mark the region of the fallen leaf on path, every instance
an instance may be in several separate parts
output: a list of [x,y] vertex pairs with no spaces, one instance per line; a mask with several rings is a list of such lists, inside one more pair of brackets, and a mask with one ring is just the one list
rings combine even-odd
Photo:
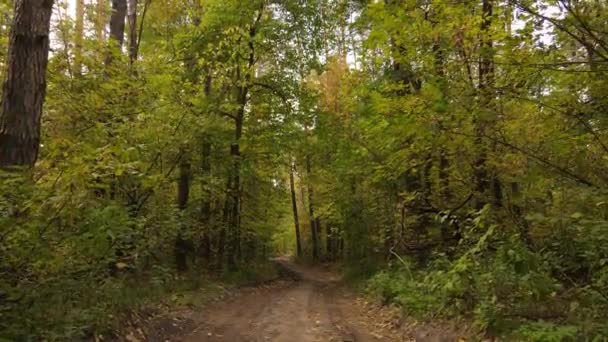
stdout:
[[380,334],[374,333],[372,331],[371,335],[375,338],[378,339],[382,339],[385,337],[381,335]]
[[128,342],[140,342],[142,341],[138,339],[133,333],[130,333],[125,337]]

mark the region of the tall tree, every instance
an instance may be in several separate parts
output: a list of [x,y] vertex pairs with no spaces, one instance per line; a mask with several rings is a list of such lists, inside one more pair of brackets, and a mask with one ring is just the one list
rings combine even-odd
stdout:
[[289,172],[290,180],[290,190],[292,206],[294,221],[296,240],[296,249],[298,257],[302,257],[302,251],[300,231],[299,219],[298,215],[297,202],[294,177],[295,169],[295,161],[290,166],[290,174]]
[[82,71],[82,59],[84,32],[84,28],[85,6],[84,0],[76,0],[76,10],[74,40],[74,66],[75,72],[78,76]]
[[128,0],[128,18],[127,16],[129,27],[129,59],[132,64],[137,59],[138,55],[138,31],[137,27],[138,7],[138,0]]
[[[110,18],[110,38],[111,42],[116,48],[121,49],[124,43],[125,29],[125,21],[127,10],[127,0],[112,0],[112,12]],[[107,62],[111,62],[111,58],[110,60]]]
[[97,40],[99,44],[103,44],[105,40],[107,20],[106,11],[106,0],[96,0],[95,4],[96,10],[96,14],[94,22],[94,26]]
[[227,224],[229,229],[228,234],[229,238],[227,255],[229,267],[234,268],[236,265],[236,259],[240,249],[240,234],[241,184],[241,143],[246,113],[250,98],[250,94],[254,79],[255,66],[257,59],[255,44],[255,40],[259,32],[259,26],[266,9],[266,1],[260,1],[259,6],[254,13],[256,14],[253,22],[249,27],[246,44],[248,52],[245,57],[245,61],[244,65],[238,65],[236,69],[235,96],[237,107],[236,113],[231,116],[234,122],[234,139],[230,147],[230,154],[232,161],[232,165],[228,183],[227,200],[227,204],[225,207],[230,213],[224,216],[228,218]]
[[53,0],[15,0],[14,5],[14,17],[9,40],[6,77],[3,88],[2,101],[2,107],[0,115],[0,167],[21,166],[33,166],[37,159],[40,145],[41,118],[46,91],[46,74],[48,62],[50,21],[52,12]]
[[180,273],[188,270],[187,256],[189,252],[192,252],[193,244],[191,240],[185,237],[183,232],[185,223],[183,216],[188,206],[190,192],[191,174],[191,164],[184,147],[180,152],[178,185],[177,198],[177,207],[180,212],[180,217],[178,231],[175,243],[175,254],[176,268]]
[[488,164],[488,155],[490,151],[486,140],[491,128],[495,123],[497,114],[494,105],[495,100],[493,95],[495,83],[495,75],[493,39],[491,35],[493,8],[494,7],[493,0],[482,0],[482,10],[480,42],[480,56],[478,70],[479,106],[475,124],[475,132],[478,151],[477,159],[474,164],[474,173],[475,191],[477,195],[476,204],[478,210],[486,204],[489,197],[489,191],[493,189],[493,204],[500,207],[502,199],[502,194],[501,185],[497,175],[490,168]]
[[314,208],[314,193],[313,186],[311,182],[312,168],[310,155],[306,155],[306,168],[308,180],[308,196],[310,228],[311,234],[312,253],[312,257],[313,261],[317,261],[319,258],[319,237],[317,224],[318,222],[316,219]]

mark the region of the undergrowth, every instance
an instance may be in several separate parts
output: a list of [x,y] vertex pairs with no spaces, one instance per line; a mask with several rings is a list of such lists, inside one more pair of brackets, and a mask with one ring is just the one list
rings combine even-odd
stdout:
[[[608,301],[606,297],[605,266],[600,267],[585,279],[572,279],[578,273],[567,267],[574,264],[563,251],[566,244],[578,244],[576,250],[583,254],[582,245],[595,240],[594,236],[557,239],[547,248],[533,249],[522,241],[517,234],[512,234],[497,225],[485,225],[479,220],[471,225],[468,235],[461,243],[462,252],[450,258],[444,254],[436,254],[426,264],[420,264],[414,257],[398,257],[393,259],[390,266],[371,277],[366,284],[367,291],[385,304],[395,304],[403,309],[404,314],[422,319],[462,317],[472,321],[480,333],[503,338],[507,340],[532,341],[605,341],[608,337]],[[596,249],[592,252],[601,255],[601,250]]]
[[39,285],[35,289],[24,289],[18,306],[14,306],[1,312],[2,322],[2,333],[0,341],[31,341],[44,340],[51,341],[84,340],[113,335],[124,327],[125,321],[133,313],[150,310],[154,311],[186,307],[198,307],[221,295],[227,288],[254,284],[274,278],[274,272],[271,264],[265,263],[222,274],[213,274],[198,270],[179,275],[166,268],[160,266],[148,272],[136,274],[126,274],[97,281],[90,279],[85,282],[81,279],[67,280],[62,279],[54,284],[46,283],[44,289]]

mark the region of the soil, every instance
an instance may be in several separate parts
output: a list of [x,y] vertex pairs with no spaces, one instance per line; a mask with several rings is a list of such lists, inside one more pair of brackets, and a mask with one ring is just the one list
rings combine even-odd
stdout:
[[[412,328],[412,323],[404,320],[399,310],[381,306],[369,302],[358,296],[346,286],[336,274],[320,268],[306,267],[292,263],[287,258],[280,258],[275,260],[283,279],[255,287],[240,289],[234,294],[200,309],[193,309],[167,318],[146,334],[145,341],[218,342],[314,342],[335,341],[348,342],[417,341],[432,342],[459,341],[458,334],[451,333],[447,330],[423,325]],[[142,341],[135,338],[131,339],[127,341]]]

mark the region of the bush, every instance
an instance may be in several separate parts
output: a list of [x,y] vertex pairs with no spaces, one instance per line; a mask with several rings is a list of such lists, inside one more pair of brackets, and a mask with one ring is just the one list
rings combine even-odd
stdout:
[[594,282],[585,287],[565,283],[555,275],[553,253],[533,251],[520,240],[517,235],[506,236],[497,234],[495,228],[490,228],[462,254],[450,261],[445,256],[437,255],[434,261],[422,267],[406,262],[378,273],[369,280],[367,287],[369,293],[379,298],[385,303],[393,303],[402,307],[405,313],[423,318],[462,316],[472,318],[480,329],[492,335],[507,336],[528,341],[558,341],[602,339],[607,337],[605,319],[606,301],[598,291],[604,283],[606,275],[600,271],[595,273]]

